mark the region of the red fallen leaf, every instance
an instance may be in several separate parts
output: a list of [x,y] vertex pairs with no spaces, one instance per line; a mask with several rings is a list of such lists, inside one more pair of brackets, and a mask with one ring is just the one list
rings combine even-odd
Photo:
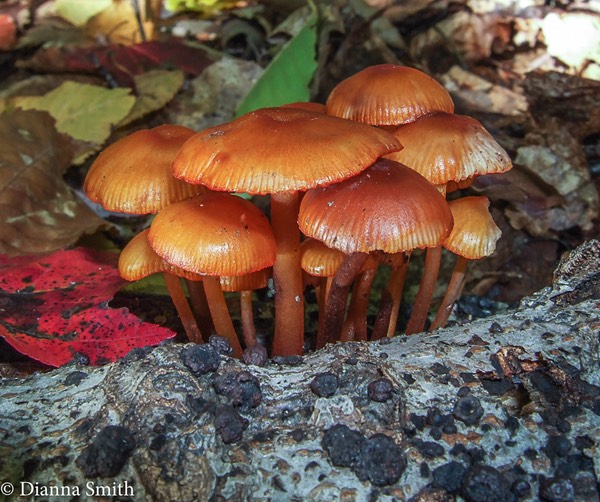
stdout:
[[15,23],[13,17],[7,14],[0,14],[0,50],[6,51],[11,49],[15,42],[16,38],[17,28]]
[[110,253],[100,253],[82,248],[35,257],[23,256],[9,258],[4,255],[0,256],[0,335],[18,351],[32,358],[51,366],[59,366],[69,362],[77,353],[89,357],[91,364],[101,364],[114,361],[136,348],[155,344],[175,336],[173,331],[140,320],[125,308],[115,309],[108,307],[108,303],[118,289],[127,283],[119,277],[116,265],[117,257]]
[[46,71],[62,71],[96,73],[116,85],[130,87],[134,86],[133,76],[141,74],[152,69],[179,69],[193,76],[200,74],[213,60],[206,51],[185,44],[175,39],[163,41],[150,41],[128,46],[122,46],[117,44],[87,47],[67,48],[51,48],[39,50],[34,57],[21,65],[25,67]]

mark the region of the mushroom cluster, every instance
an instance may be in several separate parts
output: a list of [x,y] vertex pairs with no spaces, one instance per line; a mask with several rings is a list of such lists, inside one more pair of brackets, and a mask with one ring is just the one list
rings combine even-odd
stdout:
[[[275,293],[275,326],[270,348],[273,355],[300,355],[305,349],[304,314],[306,286],[318,288],[319,322],[316,347],[339,340],[365,340],[394,335],[409,257],[415,249],[427,249],[425,268],[407,333],[424,330],[443,247],[458,256],[456,270],[433,326],[443,326],[462,287],[466,261],[490,254],[500,233],[489,214],[485,197],[467,197],[447,203],[446,193],[469,185],[476,176],[510,169],[510,158],[477,120],[456,115],[450,94],[436,81],[417,69],[395,65],[377,65],[364,70],[335,86],[325,105],[298,103],[253,111],[222,125],[196,132],[177,126],[167,125],[131,134],[103,150],[91,167],[84,186],[89,198],[114,211],[157,214],[150,227],[135,238],[123,251],[118,267],[123,277],[132,281],[154,272],[163,272],[190,341],[200,342],[215,333],[229,339],[235,356],[257,343],[252,314],[252,290],[264,287],[272,276]],[[382,265],[392,267],[373,330],[367,328],[367,308],[374,276]],[[236,333],[222,291],[239,291],[243,334]],[[255,205],[235,193],[270,196],[269,218]],[[182,292],[180,278],[187,282],[191,308]]]

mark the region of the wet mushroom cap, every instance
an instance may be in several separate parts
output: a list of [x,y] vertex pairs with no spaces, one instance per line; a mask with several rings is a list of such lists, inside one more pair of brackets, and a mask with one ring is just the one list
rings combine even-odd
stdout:
[[[308,238],[301,243],[301,268],[308,274],[315,277],[333,277],[343,262],[347,255],[340,251],[329,247],[319,240]],[[373,257],[369,257],[363,266],[361,270],[362,271],[376,266],[376,262]]]
[[190,183],[201,183],[214,190],[256,194],[279,193],[306,190],[313,187],[326,185],[355,175],[381,156],[401,148],[400,143],[389,133],[369,126],[318,113],[290,107],[263,108],[246,114],[228,123],[204,130],[191,137],[181,148],[173,163],[173,172],[175,176]]
[[150,129],[137,131],[115,142],[102,151],[91,166],[84,183],[84,190],[91,201],[101,204],[106,210],[134,214],[144,214],[155,213],[170,203],[188,198],[207,190],[202,187],[191,185],[175,178],[170,171],[172,161],[182,144],[196,132],[183,126],[171,125],[163,125]]
[[436,80],[423,72],[412,67],[388,64],[381,64],[368,67],[344,80],[335,87],[328,97],[326,104],[327,113],[339,117],[378,126],[388,125],[397,125],[411,122],[422,116],[442,112],[454,113],[454,104],[447,90]]
[[119,273],[122,278],[129,281],[136,281],[155,273],[164,272],[170,273],[190,280],[201,280],[201,276],[179,268],[170,264],[156,254],[150,246],[148,239],[149,229],[146,229],[135,236],[124,248],[119,255],[118,266]]
[[228,292],[249,291],[266,287],[272,275],[272,270],[270,267],[250,273],[238,276],[221,276],[220,281],[221,287],[224,292]]
[[211,193],[169,205],[156,216],[150,228],[148,239],[152,248],[168,262],[181,268],[198,274],[214,276],[233,276],[246,274],[272,266],[275,259],[276,246],[272,229],[266,216],[255,206],[246,200],[229,193]]
[[301,245],[301,268],[307,273],[312,276],[321,277],[330,277],[334,276],[336,272],[346,257],[341,251],[327,247],[323,242],[315,239],[308,238],[303,241]]
[[346,253],[381,251],[394,253],[439,245],[449,235],[453,222],[451,212],[444,198],[435,187],[419,174],[402,164],[386,159],[382,159],[355,177],[327,187],[314,189],[307,192],[301,203],[298,222],[301,230],[306,236],[320,240],[330,247]]
[[455,225],[449,236],[444,242],[443,246],[450,251],[465,258],[472,260],[490,256],[495,250],[497,240],[501,237],[501,232],[494,221],[489,211],[489,199],[484,196],[468,196],[448,202],[454,218]]
[[304,101],[288,103],[287,104],[281,105],[281,107],[288,108],[292,108],[301,109],[313,112],[325,113],[325,105],[321,103],[312,102]]
[[479,121],[471,117],[444,113],[420,118],[414,122],[399,127],[393,133],[404,145],[404,150],[386,155],[387,158],[400,162],[417,171],[435,185],[442,185],[451,181],[460,184],[481,175],[508,171],[512,166],[509,156]]

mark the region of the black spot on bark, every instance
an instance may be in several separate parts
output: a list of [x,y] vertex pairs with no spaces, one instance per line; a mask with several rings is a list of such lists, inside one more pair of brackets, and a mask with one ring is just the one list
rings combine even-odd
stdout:
[[113,477],[117,475],[128,460],[136,445],[132,434],[126,427],[114,425],[104,427],[94,439],[91,445],[87,446],[76,460],[76,464],[87,478],[96,477]]

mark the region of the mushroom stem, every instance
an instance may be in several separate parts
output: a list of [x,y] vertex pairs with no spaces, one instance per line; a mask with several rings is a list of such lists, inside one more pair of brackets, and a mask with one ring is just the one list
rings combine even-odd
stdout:
[[231,318],[218,277],[214,276],[205,276],[203,279],[206,296],[217,334],[228,339],[233,349],[232,357],[241,357],[242,353],[242,349],[233,325]]
[[424,270],[416,297],[413,306],[413,310],[406,329],[406,334],[409,335],[423,331],[432,298],[441,260],[442,250],[441,246],[427,248]]
[[273,274],[275,290],[275,329],[272,354],[282,356],[303,354],[304,340],[304,307],[303,298],[302,275],[300,264],[300,233],[297,222],[299,205],[298,191],[271,195],[271,221],[277,245],[276,258],[273,267]]
[[317,333],[323,333],[323,325],[325,317],[325,311],[327,303],[327,300],[333,279],[333,276],[329,277],[321,277],[320,282],[318,288],[317,296],[318,308],[318,318]]
[[444,297],[434,320],[431,325],[430,330],[434,330],[445,326],[452,309],[462,290],[465,282],[465,274],[468,263],[467,259],[459,255],[458,254],[456,263]]
[[179,277],[169,272],[164,272],[163,274],[166,286],[179,316],[189,341],[195,343],[199,344],[203,343],[203,338],[186,297]]
[[379,340],[385,336],[390,323],[391,312],[393,305],[393,300],[390,293],[386,287],[382,292],[379,309],[371,336],[371,340]]
[[185,279],[192,310],[196,319],[201,332],[203,333],[204,342],[207,342],[211,335],[215,333],[214,322],[213,324],[204,289],[203,282],[194,280]]
[[326,302],[327,299],[333,282],[333,276],[329,277],[325,277],[323,282],[324,286],[323,307],[324,308],[325,308]]
[[398,318],[401,301],[406,277],[408,266],[405,264],[400,267],[392,270],[388,284],[388,290],[392,299],[392,304],[387,332],[387,337],[393,337],[395,332]]
[[240,307],[242,324],[244,343],[246,348],[257,344],[256,335],[256,331],[253,314],[252,295],[252,290],[245,290],[240,292]]
[[364,263],[368,257],[368,253],[358,252],[347,256],[342,263],[334,276],[327,299],[323,323],[319,326],[320,330],[317,334],[317,349],[322,348],[325,344],[335,342],[338,338],[343,324],[347,301],[351,286]]
[[351,299],[346,320],[341,337],[341,341],[349,341],[353,340],[360,341],[367,341],[367,313],[371,288],[377,269],[378,268],[374,267],[366,270],[360,273],[353,286]]

